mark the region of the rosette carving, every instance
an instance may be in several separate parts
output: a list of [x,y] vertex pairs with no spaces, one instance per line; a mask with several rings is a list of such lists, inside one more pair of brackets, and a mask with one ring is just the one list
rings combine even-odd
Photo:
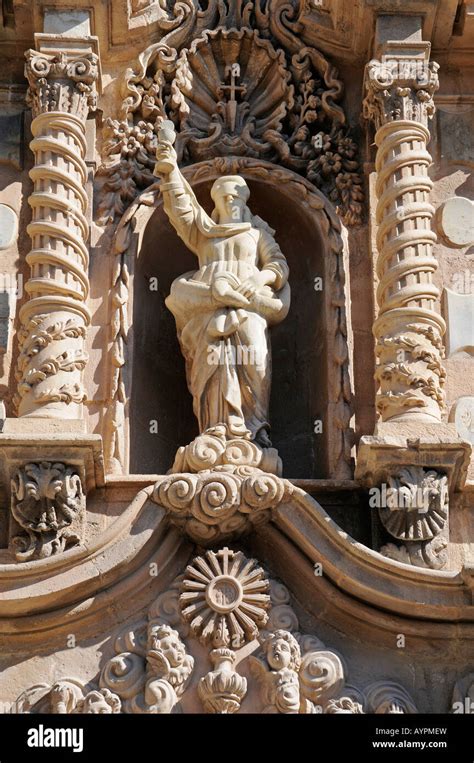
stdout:
[[181,587],[180,603],[183,617],[190,625],[191,630],[203,644],[211,643],[215,647],[228,647],[239,648],[256,637],[261,626],[265,625],[268,619],[267,611],[270,605],[269,582],[264,573],[255,560],[249,560],[240,552],[234,552],[226,548],[218,552],[208,551],[204,557],[196,557],[192,565],[188,566]]
[[[292,608],[288,590],[281,582],[268,579],[256,560],[246,558],[242,552],[225,548],[195,558],[167,591],[162,592],[149,608],[148,617],[121,631],[113,640],[115,654],[104,666],[98,678],[98,687],[88,685],[88,689],[77,679],[64,678],[52,684],[42,683],[23,691],[16,704],[18,712],[105,713],[159,714],[195,711],[196,692],[206,713],[228,714],[246,711],[245,703],[254,712],[294,714],[325,713],[414,713],[417,709],[405,688],[389,680],[372,683],[363,691],[345,683],[346,671],[340,656],[314,635],[300,633],[298,619]],[[283,608],[292,612],[292,630],[273,626],[273,612]],[[472,675],[464,683],[472,683]]]

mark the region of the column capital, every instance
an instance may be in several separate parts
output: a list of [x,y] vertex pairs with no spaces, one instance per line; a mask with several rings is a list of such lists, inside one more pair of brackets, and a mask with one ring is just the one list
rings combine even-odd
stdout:
[[59,112],[75,115],[82,120],[86,119],[88,112],[96,108],[100,79],[100,61],[95,38],[89,38],[86,45],[82,46],[75,39],[71,45],[71,39],[57,38],[49,35],[39,34],[34,37],[39,50],[31,49],[26,51],[25,75],[29,83],[28,100],[33,112],[33,117],[49,112]]
[[438,74],[439,64],[429,61],[430,43],[426,42],[407,43],[392,41],[385,44],[380,59],[373,59],[365,66],[364,85],[367,93],[363,106],[364,118],[374,122],[377,129],[388,123],[396,121],[414,121],[426,127],[435,112],[433,96],[439,86]]

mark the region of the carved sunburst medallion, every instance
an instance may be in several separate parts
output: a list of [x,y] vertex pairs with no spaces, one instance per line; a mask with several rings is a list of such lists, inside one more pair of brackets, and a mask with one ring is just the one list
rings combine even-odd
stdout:
[[268,621],[267,611],[270,607],[269,582],[263,570],[255,560],[249,560],[240,552],[234,552],[226,547],[217,552],[208,551],[204,557],[196,557],[187,568],[181,588],[180,603],[183,617],[190,625],[192,632],[204,643],[212,643],[213,647],[228,646],[238,648],[258,635],[258,629]]

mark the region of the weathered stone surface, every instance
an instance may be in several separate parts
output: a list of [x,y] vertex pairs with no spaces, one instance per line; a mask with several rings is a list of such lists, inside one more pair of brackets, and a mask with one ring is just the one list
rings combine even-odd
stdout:
[[8,249],[13,243],[17,234],[18,228],[18,220],[14,210],[4,204],[0,204],[0,249]]
[[451,409],[449,419],[455,423],[456,429],[460,437],[468,440],[474,447],[474,396],[463,396],[457,400]]

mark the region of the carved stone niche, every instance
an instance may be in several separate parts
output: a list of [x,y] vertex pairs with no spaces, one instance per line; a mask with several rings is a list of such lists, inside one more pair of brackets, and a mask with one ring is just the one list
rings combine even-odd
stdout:
[[[200,203],[209,211],[209,191],[212,181],[221,174],[242,174],[250,187],[252,212],[266,220],[276,231],[276,238],[289,264],[292,305],[286,320],[271,329],[273,371],[270,416],[272,442],[283,462],[284,476],[312,478],[323,477],[347,478],[351,476],[350,435],[351,400],[345,307],[344,252],[340,223],[332,204],[308,182],[291,171],[260,160],[244,158],[216,159],[183,169]],[[196,268],[196,261],[173,231],[162,208],[157,185],[137,198],[119,224],[114,242],[115,264],[111,301],[112,321],[109,415],[105,447],[108,472],[129,467],[131,472],[163,474],[171,467],[178,446],[191,442],[198,433],[172,313],[164,305],[174,278]],[[128,422],[124,418],[125,400],[129,400]],[[322,421],[322,430],[314,425],[317,419]]]

